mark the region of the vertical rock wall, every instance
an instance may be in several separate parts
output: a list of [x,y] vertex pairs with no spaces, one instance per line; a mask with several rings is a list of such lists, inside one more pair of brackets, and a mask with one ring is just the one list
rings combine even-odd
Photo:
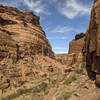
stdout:
[[83,33],[78,34],[76,35],[74,40],[72,40],[69,44],[69,51],[67,57],[67,64],[72,65],[74,64],[83,62],[83,59],[82,50],[84,46],[84,44],[85,34]]
[[[93,76],[95,80],[97,74],[100,74],[100,0],[94,0],[94,2],[91,13],[90,22],[90,23],[87,30],[86,34],[86,38],[85,49],[83,51],[84,55],[86,55],[87,69],[88,72],[90,77],[92,78]],[[100,84],[100,79],[99,82]]]

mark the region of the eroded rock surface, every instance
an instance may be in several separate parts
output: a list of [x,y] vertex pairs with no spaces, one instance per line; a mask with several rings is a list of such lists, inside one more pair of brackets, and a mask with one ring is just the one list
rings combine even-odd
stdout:
[[40,20],[40,18],[32,13],[33,12],[27,11],[20,11],[17,9],[12,7],[8,7],[6,6],[0,5],[0,73],[1,73],[6,76],[11,78],[15,78],[22,77],[22,75],[24,80],[26,75],[27,76],[33,73],[32,68],[32,67],[36,66],[34,64],[35,55],[39,55],[46,56],[53,58],[54,56],[54,52],[53,54],[52,48],[47,38],[46,37],[45,33],[40,25],[39,18]]
[[76,63],[79,63],[83,61],[84,59],[83,58],[82,51],[84,44],[85,34],[83,33],[78,34],[76,35],[74,40],[72,40],[69,44],[69,51],[67,57],[67,64],[72,65]]
[[90,78],[91,76],[92,78],[92,76],[97,79],[95,76],[97,75],[95,74],[100,74],[100,0],[94,0],[94,4],[92,8],[91,14],[90,23],[87,30],[86,34],[86,38],[85,49],[84,48],[83,52],[86,56],[87,68]]

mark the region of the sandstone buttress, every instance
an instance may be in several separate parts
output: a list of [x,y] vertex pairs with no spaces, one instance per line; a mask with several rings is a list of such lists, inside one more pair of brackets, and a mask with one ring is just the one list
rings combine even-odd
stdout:
[[67,64],[72,65],[76,63],[80,63],[84,61],[84,56],[83,58],[82,50],[84,46],[84,44],[85,34],[83,33],[79,33],[81,34],[78,34],[74,37],[76,38],[72,40],[69,44],[69,51],[67,57]]
[[[39,54],[43,56],[47,56],[53,58],[54,58],[54,54],[52,50],[52,48],[47,38],[46,37],[45,33],[40,25],[39,19],[40,19],[39,17],[35,15],[30,11],[20,11],[17,9],[12,7],[8,7],[6,6],[0,5],[0,72],[4,75],[8,77],[21,77],[22,73],[24,74],[24,72],[25,72],[27,76],[32,70],[30,66],[34,66],[34,64],[33,62],[35,58],[35,55]],[[24,71],[25,69],[25,67],[27,72]],[[24,76],[26,75],[22,75]]]

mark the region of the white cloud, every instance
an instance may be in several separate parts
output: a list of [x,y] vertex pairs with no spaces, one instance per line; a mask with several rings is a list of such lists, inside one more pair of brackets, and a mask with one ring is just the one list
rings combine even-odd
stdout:
[[89,15],[90,11],[90,7],[89,6],[91,5],[84,5],[81,0],[1,0],[0,3],[3,3],[4,5],[13,6],[17,7],[17,8],[22,6],[23,5],[27,6],[29,9],[30,10],[31,10],[37,14],[41,14],[50,15],[52,14],[49,9],[50,5],[50,4],[56,8],[60,13],[61,14],[65,16],[70,19],[72,19],[78,16],[87,15]]
[[45,3],[43,3],[43,0],[11,0],[5,1],[7,0],[4,0],[0,1],[0,3],[7,6],[11,6],[19,8],[22,6],[25,6],[30,10],[36,13],[36,14],[40,14],[51,15],[51,12],[48,11],[48,5]]
[[57,55],[58,54],[67,53],[67,46],[66,48],[62,47],[54,47],[53,49]]
[[52,14],[48,11],[47,10],[47,6],[44,4],[39,0],[35,1],[37,0],[24,0],[24,2],[23,3],[31,10],[38,14],[43,14],[50,15]]
[[67,32],[72,31],[72,28],[65,26],[57,26],[56,28],[51,31],[54,32],[59,33],[63,33]]
[[52,49],[56,50],[66,50],[66,48],[56,47]]
[[67,0],[63,3],[65,4],[58,4],[58,6],[56,7],[59,12],[63,15],[70,19],[72,19],[76,17],[76,16],[89,15],[90,11],[90,7],[86,5],[84,5],[81,3],[79,2],[81,1],[75,0]]
[[49,40],[56,40],[54,39],[58,40],[56,39],[65,40],[68,38],[66,37],[59,37],[55,36],[57,37],[48,37]]
[[3,0],[5,1],[0,1],[0,3],[6,6],[8,6],[17,7],[17,8],[21,6],[22,4],[20,3],[23,3],[19,0],[15,1],[16,0],[11,1],[7,1]]
[[55,54],[67,54],[69,52],[63,51],[55,51]]

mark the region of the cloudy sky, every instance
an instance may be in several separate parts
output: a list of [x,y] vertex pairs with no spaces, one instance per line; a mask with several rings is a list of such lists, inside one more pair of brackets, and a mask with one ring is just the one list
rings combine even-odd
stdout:
[[40,23],[46,33],[47,37],[49,40],[53,48],[53,51],[57,53],[64,53],[68,52],[69,45],[69,41],[70,41],[74,38],[75,34],[82,32],[85,32],[89,22],[90,17],[90,13],[93,1],[94,0],[0,0],[0,4],[16,7],[21,10],[30,10],[37,15],[40,16]]

